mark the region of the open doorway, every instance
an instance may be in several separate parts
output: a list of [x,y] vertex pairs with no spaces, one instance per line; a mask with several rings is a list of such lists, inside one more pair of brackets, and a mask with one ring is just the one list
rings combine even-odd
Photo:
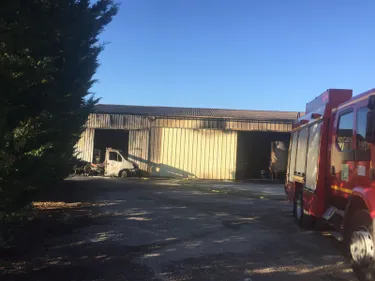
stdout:
[[129,132],[124,130],[99,129],[98,129],[95,129],[94,144],[94,150],[93,163],[100,163],[104,161],[105,153],[105,149],[108,147],[115,149],[120,150],[122,155],[127,158],[128,154]]
[[[238,132],[237,154],[236,175],[237,180],[249,179],[272,178],[272,176],[269,169],[271,160],[271,146],[273,142],[277,141],[281,142],[286,149],[286,153],[289,146],[290,138],[290,133],[275,132],[246,131],[242,132]],[[286,176],[284,171],[278,174],[277,178],[281,180]],[[265,174],[260,173],[263,170]]]

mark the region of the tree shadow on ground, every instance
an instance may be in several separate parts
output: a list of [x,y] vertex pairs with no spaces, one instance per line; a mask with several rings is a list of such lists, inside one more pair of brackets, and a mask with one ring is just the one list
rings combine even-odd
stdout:
[[[247,276],[256,280],[316,280],[317,275],[324,280],[342,281],[351,274],[344,263],[336,263],[338,254],[337,249],[326,250],[324,255],[313,248],[309,249],[311,255],[317,256],[322,263],[313,265],[298,257],[306,255],[295,237],[299,237],[304,244],[310,237],[308,232],[297,233],[293,228],[284,231],[282,227],[286,222],[291,224],[291,217],[286,217],[279,211],[278,216],[273,212],[266,216],[252,215],[249,211],[253,201],[246,201],[241,210],[237,206],[221,204],[219,200],[226,200],[222,194],[195,194],[194,191],[177,192],[159,187],[161,192],[175,193],[175,197],[164,199],[154,187],[142,189],[140,185],[127,184],[125,189],[123,182],[103,179],[83,179],[70,181],[53,192],[40,198],[38,211],[35,219],[19,231],[21,242],[2,256],[0,267],[3,281],[37,280],[41,281],[58,280],[160,280],[238,280],[239,275],[243,281]],[[263,244],[262,237],[280,231],[280,240],[273,240],[269,243]],[[205,203],[200,202],[193,196],[212,197],[217,198],[217,202]],[[249,242],[256,244],[253,250],[243,252],[241,248]],[[155,273],[149,268],[161,264],[160,272]],[[259,229],[257,233],[251,233],[255,225]],[[192,258],[178,258],[185,253]],[[203,256],[199,256],[198,251],[206,251]],[[281,239],[287,237],[289,241]],[[275,247],[279,248],[276,254]]]

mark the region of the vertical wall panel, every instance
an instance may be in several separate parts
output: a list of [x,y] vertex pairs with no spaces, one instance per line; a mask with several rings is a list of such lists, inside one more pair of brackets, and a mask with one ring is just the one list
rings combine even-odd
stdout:
[[148,169],[148,150],[149,148],[148,144],[149,140],[149,130],[132,130],[130,131],[129,132],[129,150],[128,154],[129,160],[136,162],[139,166],[140,169],[147,171]]
[[94,138],[95,130],[90,128],[87,128],[82,134],[79,141],[78,142],[75,147],[75,151],[78,158],[88,162],[92,162],[93,158]]
[[209,179],[235,179],[236,160],[237,152],[237,133],[233,131],[228,131],[205,129],[198,130],[194,129],[168,128],[163,128],[160,149],[160,162],[154,164],[158,167],[153,174],[156,175],[174,177],[193,177]]
[[150,161],[153,163],[158,163],[160,162],[161,144],[162,134],[163,132],[161,128],[152,128],[151,131],[151,138],[150,142],[151,156]]

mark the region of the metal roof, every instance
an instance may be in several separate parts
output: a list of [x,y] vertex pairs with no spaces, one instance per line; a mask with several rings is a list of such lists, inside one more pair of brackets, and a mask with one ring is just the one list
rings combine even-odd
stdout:
[[139,106],[121,105],[101,104],[97,104],[94,109],[94,113],[111,114],[138,115],[158,117],[167,117],[204,118],[217,118],[243,120],[265,120],[263,121],[272,120],[296,120],[299,112],[281,111],[271,111],[249,110],[220,109],[208,108],[195,108],[173,107],[151,106]]

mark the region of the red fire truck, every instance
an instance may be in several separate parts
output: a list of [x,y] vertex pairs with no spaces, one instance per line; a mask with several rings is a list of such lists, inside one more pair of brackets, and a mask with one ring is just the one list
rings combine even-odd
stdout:
[[289,199],[293,204],[293,213],[297,224],[304,228],[314,228],[316,222],[324,220],[337,228],[344,242],[346,256],[359,280],[375,280],[375,229],[374,225],[375,213],[375,88],[352,98],[352,90],[329,89],[306,105],[305,115],[299,118],[293,125],[293,131],[289,150],[287,174],[285,188]]

